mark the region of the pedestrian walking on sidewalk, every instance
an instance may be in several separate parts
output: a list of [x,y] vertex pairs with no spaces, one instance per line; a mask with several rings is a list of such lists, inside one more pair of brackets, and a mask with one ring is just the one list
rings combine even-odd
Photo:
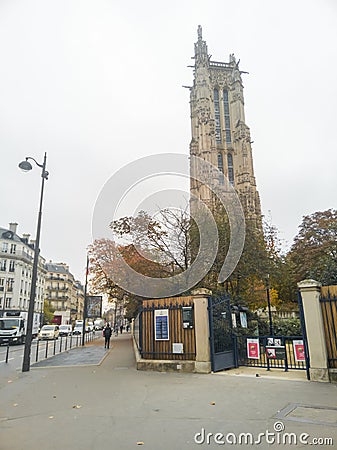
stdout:
[[105,339],[105,348],[107,348],[109,349],[111,334],[112,336],[112,330],[109,323],[107,323],[107,324],[103,331],[103,335]]

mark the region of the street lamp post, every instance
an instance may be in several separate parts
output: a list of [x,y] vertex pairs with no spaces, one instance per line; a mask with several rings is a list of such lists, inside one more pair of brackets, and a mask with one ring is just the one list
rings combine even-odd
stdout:
[[88,307],[87,302],[87,287],[88,283],[89,263],[89,258],[87,254],[86,269],[85,285],[84,292],[84,297],[83,314],[83,318],[82,337],[82,346],[86,345],[85,344],[85,332],[86,328],[87,310]]
[[39,164],[33,157],[26,157],[26,160],[19,163],[19,168],[26,172],[32,170],[32,166],[28,160],[33,160],[36,164],[36,165],[42,169],[41,177],[42,177],[39,208],[36,236],[34,251],[34,255],[31,285],[29,307],[28,306],[27,328],[24,351],[22,370],[22,372],[26,372],[30,370],[30,358],[32,338],[32,329],[33,321],[36,290],[38,270],[39,248],[41,226],[44,183],[48,178],[49,173],[46,170],[47,155],[45,152],[44,157],[43,164]]
[[272,314],[271,310],[270,293],[269,274],[267,274],[266,283],[267,302],[268,306],[269,324],[270,331],[270,335],[273,336],[273,329]]

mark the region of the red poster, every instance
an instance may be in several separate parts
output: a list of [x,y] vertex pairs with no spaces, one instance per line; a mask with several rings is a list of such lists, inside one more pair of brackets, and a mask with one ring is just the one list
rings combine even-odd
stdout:
[[293,343],[293,347],[296,361],[305,361],[305,357],[304,346],[303,340],[294,340]]
[[260,355],[259,354],[259,339],[247,339],[247,354],[248,358],[253,359],[259,359]]

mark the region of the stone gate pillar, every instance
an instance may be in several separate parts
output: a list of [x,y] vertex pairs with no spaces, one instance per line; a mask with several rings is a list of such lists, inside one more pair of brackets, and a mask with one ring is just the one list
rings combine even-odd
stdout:
[[196,349],[195,372],[202,373],[211,373],[211,359],[210,355],[209,330],[208,303],[208,296],[212,293],[206,289],[198,289],[191,292],[194,298],[194,301],[195,335]]
[[329,382],[329,375],[327,361],[328,361],[321,306],[320,301],[321,284],[314,280],[303,280],[297,284],[302,297],[303,310],[305,321],[307,337],[307,341],[310,359],[310,379],[313,381]]

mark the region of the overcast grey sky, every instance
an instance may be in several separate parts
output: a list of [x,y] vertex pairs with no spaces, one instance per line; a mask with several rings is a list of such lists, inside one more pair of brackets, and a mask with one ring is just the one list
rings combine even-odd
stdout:
[[169,152],[189,153],[190,136],[189,91],[181,86],[192,84],[192,69],[188,68],[197,38],[197,27],[200,23],[213,60],[227,61],[231,52],[240,60],[240,69],[250,73],[243,76],[247,125],[251,130],[255,173],[264,215],[271,211],[273,223],[279,228],[282,238],[291,243],[304,214],[336,207],[337,177],[336,125],[337,73],[337,2],[333,0],[235,0],[139,1],[91,0],[0,0],[0,137],[1,159],[0,225],[5,227],[13,220],[19,224],[18,232],[35,234],[40,184],[39,169],[24,175],[16,165],[26,156],[32,156],[42,162],[43,154],[47,150],[50,177],[46,185],[41,242],[41,255],[56,262],[67,262],[75,276],[83,281],[87,245],[91,242],[91,217],[95,201],[104,184],[115,171],[133,160],[151,154]]

